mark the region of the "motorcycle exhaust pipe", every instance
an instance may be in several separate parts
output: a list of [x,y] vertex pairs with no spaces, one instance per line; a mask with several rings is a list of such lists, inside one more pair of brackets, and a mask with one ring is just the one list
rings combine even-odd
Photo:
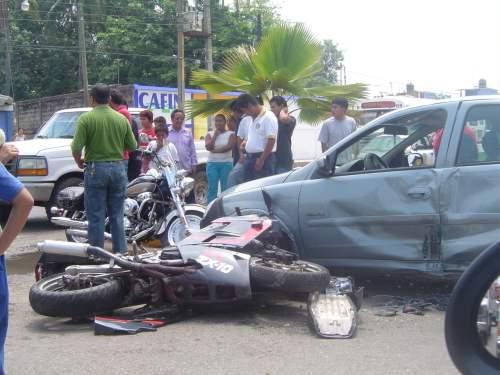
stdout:
[[58,226],[71,228],[80,229],[88,229],[88,222],[86,221],[80,221],[74,220],[70,218],[64,217],[52,217],[51,219],[52,223]]
[[38,250],[44,253],[49,254],[58,255],[75,256],[80,257],[87,258],[87,250],[90,245],[86,244],[67,242],[50,240],[46,240],[37,244]]
[[[67,234],[73,236],[85,238],[89,239],[88,238],[88,233],[86,230],[74,229],[67,229]],[[106,232],[105,231],[104,236],[105,240],[112,240],[112,236],[110,233]]]

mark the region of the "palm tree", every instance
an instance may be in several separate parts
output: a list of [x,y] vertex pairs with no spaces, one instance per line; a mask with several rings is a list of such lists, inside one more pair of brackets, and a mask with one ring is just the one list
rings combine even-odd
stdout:
[[[290,101],[295,102],[301,111],[299,117],[303,121],[315,124],[329,116],[332,98],[336,96],[342,96],[352,100],[361,98],[365,96],[366,88],[365,84],[355,84],[343,86],[331,85],[325,85],[317,87],[307,87],[315,75],[322,67],[321,62],[322,46],[302,24],[280,24],[271,28],[256,49],[243,45],[230,51],[225,57],[220,71],[215,73],[204,70],[198,70],[193,73],[191,83],[207,90],[212,96],[230,91],[244,92],[255,96],[260,95],[266,102],[274,95],[283,95]],[[191,100],[186,103],[186,109],[191,116],[206,116],[222,111],[227,112],[231,99],[211,99],[209,100]]]

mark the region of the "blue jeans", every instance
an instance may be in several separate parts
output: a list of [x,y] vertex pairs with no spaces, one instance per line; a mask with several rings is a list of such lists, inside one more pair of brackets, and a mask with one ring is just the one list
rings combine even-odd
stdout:
[[274,175],[275,173],[275,154],[273,151],[267,158],[264,163],[263,168],[259,171],[255,171],[255,163],[262,153],[252,154],[248,154],[245,160],[244,165],[244,176],[245,182],[251,181],[262,178]]
[[208,183],[208,202],[210,202],[216,198],[218,193],[219,183],[220,181],[221,192],[227,189],[228,177],[233,167],[233,162],[208,162],[206,168],[207,177]]
[[228,177],[227,189],[228,188],[229,188],[240,184],[244,182],[244,168],[242,163],[236,163],[230,173]]
[[125,165],[122,161],[114,161],[112,162],[89,162],[84,174],[85,194],[85,204],[89,226],[88,227],[88,237],[90,245],[103,248],[104,244],[105,220],[106,212],[108,213],[112,238],[112,248],[114,252],[127,253],[127,246],[124,227],[124,213],[123,211],[124,201],[126,197],[127,173]]
[[0,375],[3,375],[5,371],[4,368],[4,347],[7,333],[8,321],[8,293],[7,274],[5,266],[5,259],[3,255],[0,258]]

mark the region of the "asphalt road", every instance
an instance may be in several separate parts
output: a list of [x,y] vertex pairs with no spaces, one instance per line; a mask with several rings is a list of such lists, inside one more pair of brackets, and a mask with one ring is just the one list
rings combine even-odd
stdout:
[[446,351],[443,331],[444,313],[432,308],[422,316],[399,313],[391,318],[376,315],[382,294],[398,295],[405,298],[446,293],[449,288],[433,285],[416,285],[406,282],[364,280],[368,297],[359,314],[359,327],[355,337],[347,340],[328,340],[315,337],[308,327],[305,303],[280,301],[261,301],[249,307],[219,312],[201,312],[187,320],[163,327],[156,332],[141,333],[133,336],[94,336],[92,323],[75,324],[63,319],[46,318],[35,314],[29,306],[28,291],[34,279],[32,270],[36,257],[35,242],[46,239],[64,240],[64,232],[49,226],[42,209],[35,209],[26,228],[9,251],[7,256],[11,297],[10,306],[10,323],[6,348],[6,371],[10,374],[240,374],[457,374]]

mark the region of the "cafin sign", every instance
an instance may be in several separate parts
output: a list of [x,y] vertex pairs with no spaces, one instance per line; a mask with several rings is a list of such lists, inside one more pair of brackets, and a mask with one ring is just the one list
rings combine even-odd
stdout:
[[[158,87],[134,85],[134,106],[139,108],[150,109],[153,113],[155,118],[158,116],[162,116],[166,118],[168,124],[171,124],[170,114],[176,108],[178,108],[178,97],[176,88]],[[191,129],[193,123],[191,119],[186,119],[185,126]],[[191,100],[192,94],[188,92],[185,92],[185,100]]]

